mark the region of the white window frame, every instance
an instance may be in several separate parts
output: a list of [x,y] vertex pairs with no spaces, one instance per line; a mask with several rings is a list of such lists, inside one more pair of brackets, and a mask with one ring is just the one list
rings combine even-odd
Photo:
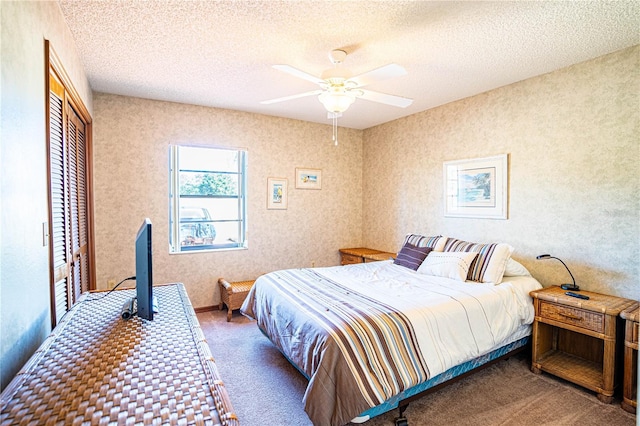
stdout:
[[[169,148],[169,248],[170,254],[187,253],[196,253],[227,250],[248,249],[247,230],[247,204],[246,199],[248,153],[246,149],[234,147],[234,148],[214,146],[172,144]],[[182,246],[180,239],[180,196],[179,192],[180,184],[180,151],[181,147],[234,151],[238,153],[238,195],[233,197],[225,196],[229,198],[236,198],[238,207],[238,241],[232,242],[219,243],[200,247],[196,246]],[[202,198],[212,198],[216,196],[202,196]],[[206,170],[206,172],[217,172],[217,170]]]

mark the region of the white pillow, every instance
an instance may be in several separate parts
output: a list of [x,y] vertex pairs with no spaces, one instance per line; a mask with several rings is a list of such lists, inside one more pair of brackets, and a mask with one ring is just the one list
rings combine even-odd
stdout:
[[504,276],[531,276],[530,272],[521,264],[512,258],[509,258],[505,267]]
[[473,261],[479,253],[473,252],[438,252],[432,251],[425,259],[417,270],[417,272],[422,274],[443,277],[453,279],[460,281],[466,281],[468,271]]

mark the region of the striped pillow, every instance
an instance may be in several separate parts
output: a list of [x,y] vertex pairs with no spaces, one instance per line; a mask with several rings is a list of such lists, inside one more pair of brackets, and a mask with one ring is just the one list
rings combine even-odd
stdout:
[[413,270],[417,270],[423,261],[432,250],[432,247],[417,247],[409,243],[406,243],[398,254],[395,260],[394,259],[394,264],[406,267]]
[[417,247],[429,247],[433,249],[433,251],[439,252],[443,251],[444,246],[447,238],[439,235],[437,236],[425,236],[417,234],[407,234],[403,242],[403,246],[408,243],[413,245]]
[[498,243],[484,244],[469,242],[453,238],[449,238],[446,243],[444,249],[445,252],[477,252],[478,255],[472,263],[467,276],[467,280],[493,284],[501,283],[506,265],[513,251],[513,247],[505,243]]

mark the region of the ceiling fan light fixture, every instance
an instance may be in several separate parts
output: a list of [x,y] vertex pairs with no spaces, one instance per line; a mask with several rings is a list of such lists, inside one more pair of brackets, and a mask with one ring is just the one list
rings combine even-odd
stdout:
[[351,104],[355,101],[355,97],[344,91],[325,91],[318,96],[319,101],[322,103],[328,112],[337,113],[341,113],[347,110]]

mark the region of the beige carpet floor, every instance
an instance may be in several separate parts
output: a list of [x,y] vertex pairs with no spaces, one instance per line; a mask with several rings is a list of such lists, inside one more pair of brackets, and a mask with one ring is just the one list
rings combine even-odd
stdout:
[[[411,403],[405,413],[410,426],[468,425],[481,426],[518,425],[636,426],[636,416],[621,409],[618,399],[612,404],[602,404],[592,392],[546,374],[536,375],[529,370],[529,361],[526,356],[517,356],[506,360]],[[242,426],[310,426],[311,422],[304,411],[302,400],[307,381],[280,353],[258,329],[254,322],[234,311],[232,322],[226,322],[226,310],[198,313],[198,318]],[[367,421],[364,426],[393,426],[397,409]]]

